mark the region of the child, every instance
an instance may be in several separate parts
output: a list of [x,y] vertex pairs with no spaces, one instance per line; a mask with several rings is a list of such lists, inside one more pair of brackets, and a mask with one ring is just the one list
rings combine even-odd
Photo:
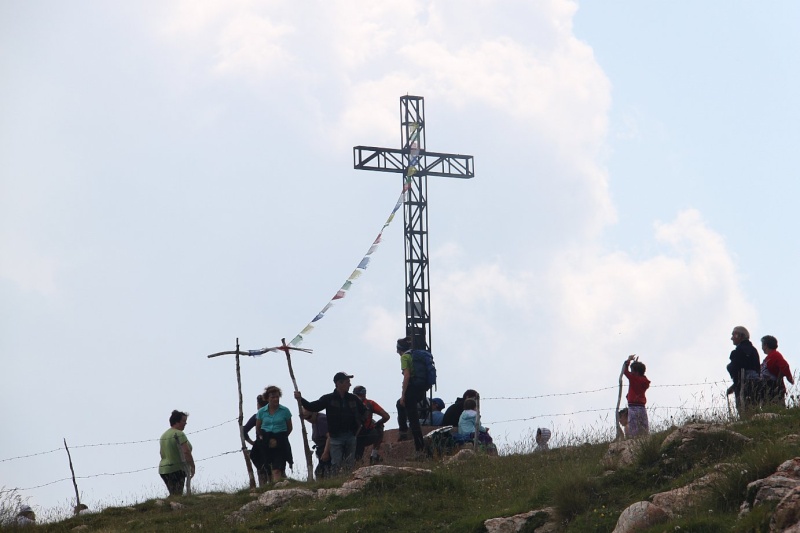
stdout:
[[534,450],[534,452],[549,450],[549,446],[548,442],[551,436],[551,430],[544,428],[537,428],[536,437],[535,439],[537,444]]
[[457,442],[462,443],[468,442],[474,438],[476,429],[479,431],[478,440],[484,444],[488,444],[492,442],[491,438],[488,434],[488,429],[483,426],[476,427],[477,415],[476,407],[477,407],[476,399],[470,398],[464,401],[464,410],[460,416],[458,426],[458,433],[454,436]]
[[627,432],[628,420],[628,407],[619,410],[619,423],[622,428],[624,438],[627,438],[628,434]]
[[627,437],[635,437],[649,434],[649,424],[646,409],[646,400],[645,391],[650,387],[650,380],[645,377],[646,366],[637,360],[639,359],[632,355],[626,359],[624,366],[624,375],[629,379],[629,389],[626,397],[628,402],[628,412]]

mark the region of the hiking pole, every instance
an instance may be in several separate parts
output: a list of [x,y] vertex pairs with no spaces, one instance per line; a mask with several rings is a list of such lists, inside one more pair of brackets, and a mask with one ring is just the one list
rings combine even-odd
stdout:
[[[618,394],[618,398],[616,406],[615,413],[616,440],[624,440],[624,433],[621,426],[619,413],[621,401],[622,394],[623,380],[622,380],[626,366],[627,360],[623,363],[619,377]],[[633,357],[636,355],[634,354],[628,357]]]

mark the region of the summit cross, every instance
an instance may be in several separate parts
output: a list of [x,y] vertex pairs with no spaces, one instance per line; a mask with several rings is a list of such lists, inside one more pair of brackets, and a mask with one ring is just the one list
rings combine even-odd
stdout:
[[400,98],[401,149],[354,146],[354,169],[401,173],[407,194],[404,206],[406,335],[411,337],[415,347],[431,351],[430,287],[428,273],[429,262],[428,251],[427,176],[437,176],[469,179],[474,177],[473,156],[467,155],[430,152],[426,150],[424,97],[407,95]]

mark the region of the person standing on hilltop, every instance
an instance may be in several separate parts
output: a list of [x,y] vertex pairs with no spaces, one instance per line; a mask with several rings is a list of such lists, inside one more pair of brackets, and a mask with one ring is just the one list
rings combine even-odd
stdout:
[[628,422],[626,436],[631,437],[643,436],[649,434],[649,423],[646,408],[646,391],[650,385],[650,381],[645,375],[646,367],[643,363],[639,362],[635,355],[630,355],[624,363],[623,373],[629,379],[629,388],[627,396],[628,408]]
[[773,336],[767,335],[761,338],[762,346],[762,350],[766,355],[761,365],[761,381],[763,398],[766,403],[775,403],[785,407],[786,388],[783,380],[784,376],[791,384],[794,384],[794,379],[791,372],[789,364],[778,350],[778,340]]
[[192,446],[184,432],[189,414],[177,410],[173,410],[169,419],[170,428],[163,433],[160,438],[160,452],[161,460],[159,464],[159,473],[167,488],[170,495],[182,495],[187,474],[191,479],[195,474],[195,466],[192,454]]
[[285,476],[286,464],[293,465],[293,457],[289,437],[293,429],[290,410],[279,403],[283,393],[279,387],[271,385],[267,387],[261,397],[268,402],[259,409],[256,416],[257,420],[256,429],[258,450],[265,467],[271,472],[272,481],[276,482]]
[[731,339],[736,348],[730,353],[730,363],[726,366],[734,384],[728,388],[727,394],[735,394],[736,407],[740,415],[749,407],[756,405],[760,378],[760,358],[757,350],[750,341],[750,335],[747,329],[742,326],[737,326],[732,330]]
[[356,437],[360,430],[366,414],[366,410],[360,398],[349,392],[353,376],[342,372],[337,372],[334,377],[335,388],[333,392],[321,396],[318,400],[311,402],[304,399],[300,391],[294,393],[296,399],[300,400],[302,407],[311,412],[326,411],[327,419],[332,470],[337,474],[343,466],[350,470],[354,463],[356,444]]
[[400,440],[407,440],[409,425],[412,433],[415,449],[418,454],[424,451],[424,443],[419,419],[418,404],[425,396],[425,391],[412,383],[413,370],[412,343],[411,339],[407,337],[396,340],[396,351],[400,358],[403,377],[400,397],[396,404],[398,414],[399,436]]

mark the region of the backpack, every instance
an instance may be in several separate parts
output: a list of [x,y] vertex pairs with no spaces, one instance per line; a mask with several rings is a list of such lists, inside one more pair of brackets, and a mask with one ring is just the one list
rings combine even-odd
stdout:
[[436,370],[432,354],[427,351],[419,349],[415,349],[411,351],[412,361],[412,375],[410,383],[416,387],[426,391],[436,384],[437,378]]

